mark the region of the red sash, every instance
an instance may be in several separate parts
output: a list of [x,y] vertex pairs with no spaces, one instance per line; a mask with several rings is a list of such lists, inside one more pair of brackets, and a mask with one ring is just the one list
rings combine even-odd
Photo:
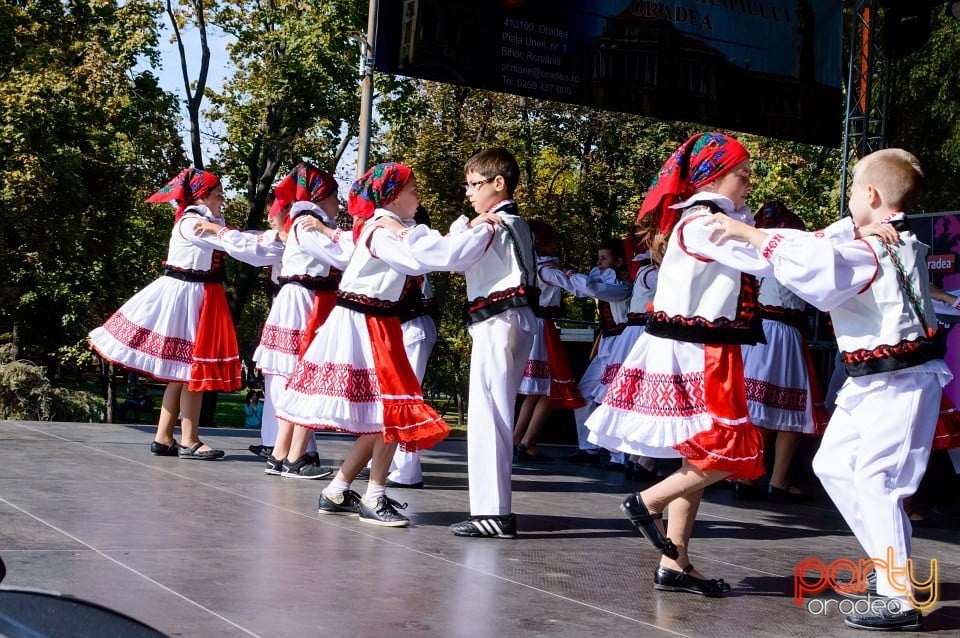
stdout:
[[942,394],[940,415],[938,420],[932,445],[932,451],[947,449],[960,446],[960,414],[945,393]]
[[450,433],[450,429],[434,409],[423,402],[421,386],[412,368],[405,350],[399,318],[366,315],[366,320],[383,409],[384,439],[388,443],[399,442],[404,451],[414,451],[430,448],[440,442]]
[[319,290],[314,292],[313,303],[304,334],[299,348],[298,359],[302,359],[304,354],[313,340],[318,330],[324,323],[336,304],[336,291],[330,290]]
[[553,407],[563,409],[574,409],[583,407],[586,403],[572,374],[571,368],[560,338],[560,334],[554,322],[549,319],[543,319],[543,334],[545,341],[550,379],[550,389],[549,400]]
[[235,330],[222,283],[216,282],[204,283],[204,294],[193,352],[188,390],[195,392],[208,391],[235,391],[241,387],[241,369]]
[[704,346],[705,367],[704,372],[705,403],[706,411],[714,418],[711,429],[699,433],[674,447],[693,465],[702,471],[717,470],[731,473],[730,479],[755,479],[766,473],[763,461],[763,438],[758,428],[750,422],[744,382],[744,375],[740,344],[708,345]]
[[807,369],[809,381],[812,407],[812,416],[814,423],[816,435],[823,435],[829,420],[829,415],[826,409],[823,391],[817,377],[815,366],[811,356],[808,342],[806,337],[802,337],[802,341],[801,345]]

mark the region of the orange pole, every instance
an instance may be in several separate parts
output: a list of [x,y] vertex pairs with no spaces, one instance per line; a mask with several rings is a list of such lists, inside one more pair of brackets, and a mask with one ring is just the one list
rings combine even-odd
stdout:
[[871,26],[871,12],[869,7],[863,9],[863,17],[862,21],[865,26],[862,30],[861,34],[860,51],[860,66],[861,64],[860,81],[859,106],[861,113],[866,115],[868,98],[867,93],[868,88],[867,81],[868,74],[870,71],[869,54]]

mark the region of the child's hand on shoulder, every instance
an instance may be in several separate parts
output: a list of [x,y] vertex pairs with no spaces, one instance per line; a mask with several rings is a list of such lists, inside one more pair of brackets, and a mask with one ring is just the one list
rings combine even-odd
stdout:
[[406,228],[405,226],[396,220],[390,217],[381,217],[376,223],[375,225],[397,235],[401,234]]
[[890,223],[875,222],[854,228],[854,238],[861,239],[868,236],[876,236],[882,242],[886,244],[894,244],[899,243],[899,233]]
[[497,213],[485,212],[478,215],[469,222],[469,227],[476,227],[483,223],[489,223],[495,226],[499,226],[503,224],[503,220]]
[[763,233],[756,228],[738,220],[734,219],[723,213],[715,213],[710,220],[705,222],[706,225],[712,227],[710,233],[710,240],[717,244],[720,244],[729,239],[749,242],[754,239],[756,233]]
[[329,238],[333,238],[337,231],[337,228],[331,228],[320,220],[314,217],[310,216],[301,223],[302,227],[308,230],[314,230],[324,235]]
[[195,223],[193,232],[195,236],[200,237],[206,234],[217,234],[224,227],[217,224],[200,219]]
[[932,283],[929,285],[930,291],[930,295],[932,299],[936,300],[948,305],[952,306],[957,303],[958,299],[957,297],[947,292],[941,288]]
[[305,215],[303,220],[299,222],[301,227],[305,229],[309,229],[314,230],[321,231],[327,226],[314,216],[310,215]]

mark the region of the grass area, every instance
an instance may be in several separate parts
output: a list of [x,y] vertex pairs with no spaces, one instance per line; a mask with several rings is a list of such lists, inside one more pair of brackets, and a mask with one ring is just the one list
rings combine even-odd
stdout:
[[216,410],[214,418],[214,423],[216,427],[236,428],[243,428],[245,423],[244,402],[246,396],[246,392],[240,392],[238,393],[220,393],[218,396]]

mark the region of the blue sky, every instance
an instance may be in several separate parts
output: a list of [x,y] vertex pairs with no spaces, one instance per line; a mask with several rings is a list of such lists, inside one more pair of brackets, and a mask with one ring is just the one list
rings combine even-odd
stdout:
[[[167,28],[161,36],[159,48],[160,52],[160,66],[150,69],[158,78],[161,87],[179,97],[181,101],[181,115],[180,129],[184,148],[190,158],[189,126],[189,118],[185,104],[185,96],[178,48],[176,42],[171,40],[172,33]],[[207,80],[207,87],[218,91],[231,72],[229,56],[226,48],[231,39],[208,26],[207,40],[210,51],[210,61]],[[355,176],[357,150],[354,142],[341,160],[335,175],[340,186],[340,195],[345,200]],[[191,83],[195,81],[199,74],[200,60],[200,49],[199,36],[195,29],[188,28],[181,32],[188,61],[188,73]],[[209,133],[211,128],[209,121],[204,121],[201,106],[201,137],[205,162],[217,155],[217,142],[203,133]],[[164,24],[170,23],[166,19]]]

